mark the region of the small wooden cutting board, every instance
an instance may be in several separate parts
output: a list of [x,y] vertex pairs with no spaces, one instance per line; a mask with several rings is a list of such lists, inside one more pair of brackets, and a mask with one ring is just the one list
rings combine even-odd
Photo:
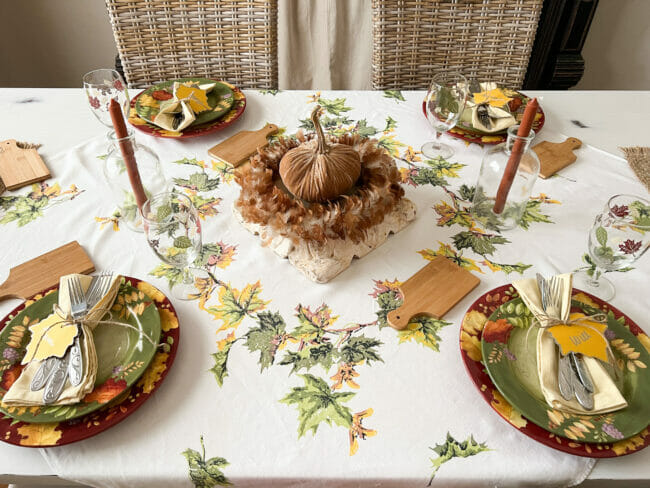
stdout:
[[532,148],[537,155],[540,161],[540,176],[545,179],[553,175],[558,171],[575,162],[577,158],[573,151],[578,148],[583,144],[579,139],[571,137],[560,143],[555,143],[544,141],[536,145]]
[[76,240],[11,269],[8,278],[0,287],[0,300],[8,298],[20,298],[27,299],[35,294],[59,283],[60,276],[75,273],[86,274],[95,271],[93,263],[84,250]]
[[50,172],[38,153],[36,149],[25,149],[18,147],[17,142],[12,139],[0,142],[0,178],[7,190],[14,190],[33,183],[45,180],[50,177]]
[[278,132],[279,128],[273,124],[266,124],[262,129],[255,131],[242,131],[209,149],[208,152],[211,156],[230,164],[235,168],[247,161],[250,156],[256,152],[258,148],[265,147],[268,143],[267,137]]
[[444,257],[437,257],[421,269],[399,287],[404,299],[402,306],[388,313],[387,317],[389,325],[396,329],[401,330],[405,328],[413,317],[417,315],[425,315],[440,318],[480,283],[480,279]]

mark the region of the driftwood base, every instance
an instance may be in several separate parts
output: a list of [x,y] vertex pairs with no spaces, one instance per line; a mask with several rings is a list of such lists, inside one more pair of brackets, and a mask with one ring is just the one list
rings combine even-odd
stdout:
[[409,200],[403,197],[392,212],[386,215],[381,223],[369,229],[365,239],[357,244],[339,239],[330,240],[323,244],[302,241],[295,243],[290,239],[282,236],[270,227],[244,221],[236,207],[233,207],[233,212],[238,221],[248,230],[262,239],[263,245],[269,246],[277,255],[283,258],[288,258],[289,262],[311,280],[318,283],[326,283],[349,267],[353,258],[361,258],[385,242],[389,234],[399,232],[409,224],[415,217],[417,207]]

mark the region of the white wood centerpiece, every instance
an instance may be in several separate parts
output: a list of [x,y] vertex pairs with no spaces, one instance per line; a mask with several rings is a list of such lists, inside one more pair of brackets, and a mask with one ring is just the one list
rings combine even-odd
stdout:
[[310,115],[317,134],[305,136],[300,131],[295,138],[283,138],[252,156],[249,164],[238,168],[235,179],[241,187],[241,192],[233,207],[234,214],[244,227],[261,237],[263,245],[267,245],[315,282],[326,283],[347,268],[354,257],[360,258],[383,243],[391,233],[397,233],[415,218],[416,209],[414,204],[404,197],[404,191],[400,184],[400,175],[392,157],[372,139],[363,138],[356,134],[326,138],[319,122],[320,110],[318,105]]

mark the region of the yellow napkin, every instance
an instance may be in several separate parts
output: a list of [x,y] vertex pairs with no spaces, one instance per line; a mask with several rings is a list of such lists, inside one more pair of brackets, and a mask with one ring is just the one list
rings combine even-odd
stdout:
[[[627,403],[611,378],[599,360],[583,355],[583,362],[593,380],[595,391],[593,395],[594,405],[593,410],[586,410],[574,398],[568,401],[563,398],[559,391],[558,384],[558,347],[548,331],[540,327],[537,337],[537,356],[538,374],[542,392],[548,405],[555,409],[583,415],[593,415],[615,411],[626,407]],[[546,325],[546,320],[541,315],[545,315],[541,303],[541,295],[535,279],[524,279],[512,283],[530,310],[542,325]],[[569,272],[558,276],[562,283],[562,302],[561,309],[557,314],[562,321],[569,318],[571,304],[572,276]]]
[[[479,83],[481,92],[471,93],[461,118],[461,120],[467,123],[471,123],[473,127],[487,133],[495,133],[500,132],[515,124],[517,119],[510,113],[507,107],[507,103],[511,100],[494,82]],[[478,107],[482,104],[486,104],[488,113],[491,123],[490,127],[484,126],[478,115]]]
[[187,82],[185,83],[174,82],[173,87],[173,98],[161,103],[159,112],[154,118],[152,122],[162,128],[167,130],[180,132],[191,124],[196,120],[196,114],[211,109],[207,99],[207,95],[216,85],[216,83],[204,84],[200,85]]
[[[66,386],[57,400],[53,405],[66,405],[78,403],[87,394],[93,390],[97,371],[97,359],[92,331],[114,301],[120,284],[120,276],[114,276],[111,283],[109,290],[87,315],[80,328],[81,339],[80,343],[83,361],[83,379],[79,385],[73,387],[67,379]],[[45,359],[32,359],[23,370],[20,376],[7,392],[2,400],[3,405],[10,406],[36,406],[43,405],[43,390],[31,391],[30,387],[31,381]],[[73,275],[67,275],[60,278],[59,297],[59,307],[62,313],[67,316],[70,312],[70,302],[68,288],[68,281]],[[31,354],[30,358],[35,356],[39,358],[49,351],[48,357],[57,355],[56,344],[50,344],[44,337],[37,349],[30,341],[27,348]],[[36,331],[43,322],[55,323],[63,319],[54,313],[42,321],[30,327]],[[85,292],[93,278],[85,275],[77,275]],[[49,329],[53,331],[57,326]]]

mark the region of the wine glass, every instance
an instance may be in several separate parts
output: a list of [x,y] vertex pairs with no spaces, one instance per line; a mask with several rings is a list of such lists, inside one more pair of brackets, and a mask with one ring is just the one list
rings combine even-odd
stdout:
[[126,85],[122,77],[117,71],[110,69],[98,69],[87,73],[83,77],[83,84],[85,89],[89,104],[93,113],[102,124],[112,129],[113,126],[109,111],[110,100],[115,99],[119,103],[125,116],[128,117],[130,102]]
[[436,141],[425,143],[421,149],[423,155],[430,159],[439,158],[448,159],[454,154],[454,150],[448,145],[439,142],[438,140],[442,132],[446,132],[456,125],[464,110],[468,94],[468,83],[464,76],[456,72],[443,72],[436,74],[433,78],[425,99],[425,111],[427,119],[432,126],[436,133]]
[[602,271],[607,272],[621,270],[628,267],[646,252],[650,246],[650,201],[639,196],[620,194],[610,198],[602,213],[597,215],[589,234],[588,245],[588,251],[592,266],[575,274],[573,280],[576,287],[593,294],[606,301],[611,300],[615,295],[615,287],[610,281],[602,276]]
[[210,278],[206,270],[191,267],[196,259],[200,255],[202,248],[201,226],[198,214],[189,197],[172,191],[153,195],[146,201],[141,210],[145,234],[149,245],[162,261],[175,268],[171,276],[174,283],[172,287],[172,295],[176,298],[184,300],[196,298],[196,291],[195,280]]

